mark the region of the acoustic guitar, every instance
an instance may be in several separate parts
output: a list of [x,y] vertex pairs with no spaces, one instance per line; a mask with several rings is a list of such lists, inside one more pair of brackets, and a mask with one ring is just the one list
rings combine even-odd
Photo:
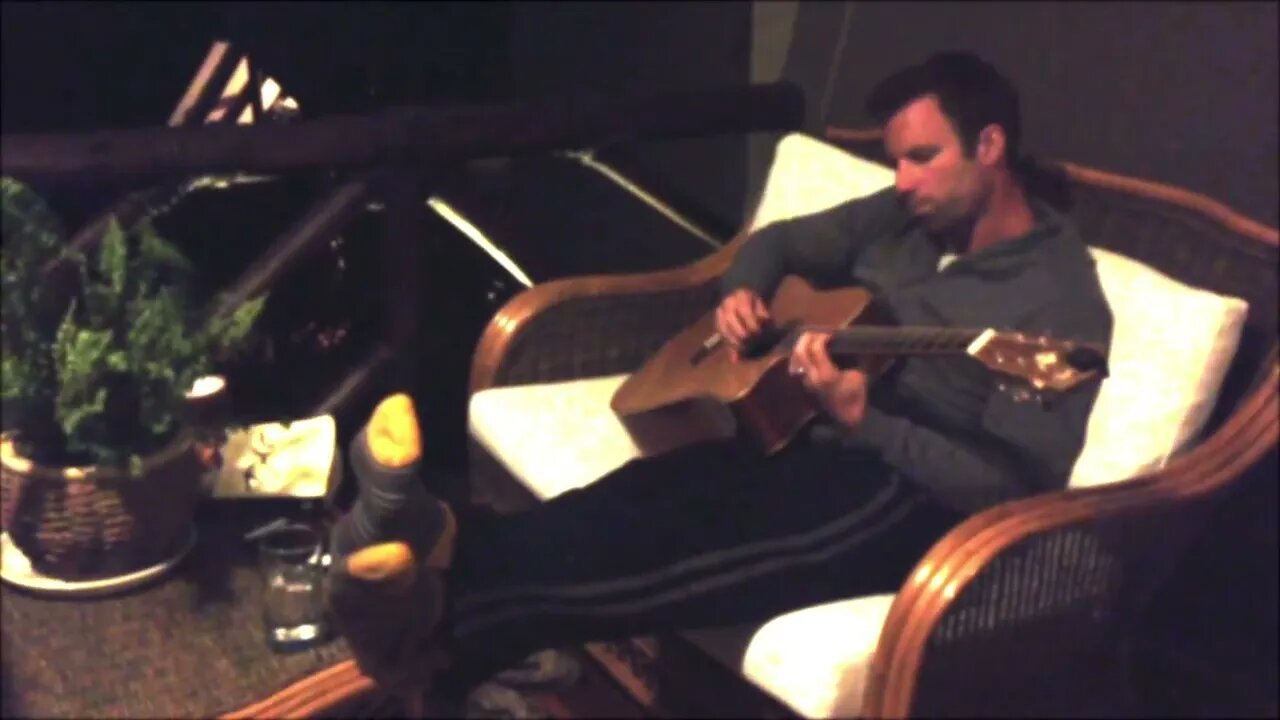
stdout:
[[1107,376],[1105,349],[1094,344],[987,329],[894,326],[862,287],[820,291],[798,276],[785,277],[769,303],[772,325],[753,342],[738,362],[732,362],[728,346],[715,331],[713,310],[672,338],[617,389],[610,406],[644,454],[651,455],[703,441],[728,437],[744,429],[768,455],[782,449],[821,411],[817,400],[788,369],[790,351],[801,333],[810,329],[832,332],[827,351],[839,368],[859,367],[873,379],[882,376],[898,358],[909,356],[969,356],[997,375],[999,388],[1017,400],[1047,401],[1050,394],[1065,392],[1096,376]]

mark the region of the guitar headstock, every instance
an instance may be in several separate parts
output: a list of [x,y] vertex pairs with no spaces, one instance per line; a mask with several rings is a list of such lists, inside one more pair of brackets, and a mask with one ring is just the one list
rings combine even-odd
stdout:
[[1098,375],[1107,376],[1106,350],[1093,344],[1056,339],[1046,336],[1032,336],[1015,332],[1005,332],[989,329],[981,333],[969,346],[966,352],[994,372],[1020,381],[1027,386],[1014,396],[1020,399],[1045,391],[1058,392],[1069,390]]

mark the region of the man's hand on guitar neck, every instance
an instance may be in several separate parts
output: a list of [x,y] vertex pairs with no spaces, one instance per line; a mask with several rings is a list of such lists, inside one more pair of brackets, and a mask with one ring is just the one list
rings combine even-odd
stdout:
[[830,334],[826,333],[804,332],[796,341],[789,362],[789,372],[800,377],[803,385],[819,399],[830,416],[850,428],[855,428],[860,424],[865,414],[867,402],[867,376],[857,369],[842,370],[833,363],[827,350]]
[[740,359],[742,349],[751,339],[762,331],[772,319],[767,306],[759,295],[750,289],[740,288],[725,296],[716,310],[715,323],[717,332],[730,343],[732,356],[735,362]]

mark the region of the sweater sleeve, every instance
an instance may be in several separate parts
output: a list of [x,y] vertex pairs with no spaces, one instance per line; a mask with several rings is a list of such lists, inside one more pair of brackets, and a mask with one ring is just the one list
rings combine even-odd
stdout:
[[[964,435],[944,434],[905,417],[897,416],[871,405],[857,428],[841,428],[845,442],[878,452],[883,461],[916,482],[929,488],[939,499],[964,512],[974,512],[1003,501],[1066,487],[1084,442],[1088,420],[1100,388],[1100,380],[1095,378],[1046,402],[1018,401],[1005,392],[992,392],[983,412],[980,430]],[[1110,344],[1111,314],[1097,294],[1084,293],[1074,303],[1056,302],[1037,314],[1035,333],[1053,330],[1057,335]]]
[[958,438],[944,434],[906,418],[869,406],[861,423],[855,428],[839,427],[843,439],[848,445],[876,452],[884,463],[926,487],[941,501],[963,512],[974,512],[1003,501],[1027,495],[1030,489],[1026,483],[1026,474],[1013,456],[998,445]]
[[770,298],[783,276],[791,274],[798,275],[818,284],[847,282],[859,250],[873,239],[878,227],[893,220],[897,209],[893,187],[868,196],[849,201],[825,211],[773,223],[758,230],[744,242],[721,281],[723,295],[741,288],[751,289],[764,298]]

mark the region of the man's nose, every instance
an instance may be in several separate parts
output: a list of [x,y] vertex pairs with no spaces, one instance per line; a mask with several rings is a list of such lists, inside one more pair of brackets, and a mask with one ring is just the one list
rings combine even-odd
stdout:
[[917,183],[917,176],[913,171],[900,165],[896,170],[895,175],[895,186],[897,191],[900,196],[909,196],[915,191]]

